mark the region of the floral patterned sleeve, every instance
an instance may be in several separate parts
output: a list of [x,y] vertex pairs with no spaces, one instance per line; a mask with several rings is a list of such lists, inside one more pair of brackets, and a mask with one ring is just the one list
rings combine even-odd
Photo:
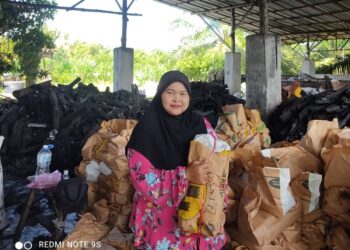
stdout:
[[185,173],[185,167],[180,166],[173,170],[166,170],[156,169],[147,158],[137,151],[130,148],[128,150],[128,159],[131,179],[136,191],[140,195],[154,204],[158,206],[163,206],[167,204],[169,207],[178,206],[185,195],[188,187],[188,182]]

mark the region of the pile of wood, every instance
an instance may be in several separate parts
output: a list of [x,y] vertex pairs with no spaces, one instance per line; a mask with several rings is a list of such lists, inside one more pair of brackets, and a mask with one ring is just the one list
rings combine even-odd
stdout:
[[301,98],[294,98],[287,101],[278,106],[274,112],[270,115],[269,120],[268,127],[270,130],[270,135],[273,142],[288,140],[288,141],[299,140],[306,132],[308,122],[315,119],[322,120],[331,120],[334,118],[338,118],[340,128],[350,125],[350,86],[347,86],[335,91],[330,89],[315,95],[308,95]]

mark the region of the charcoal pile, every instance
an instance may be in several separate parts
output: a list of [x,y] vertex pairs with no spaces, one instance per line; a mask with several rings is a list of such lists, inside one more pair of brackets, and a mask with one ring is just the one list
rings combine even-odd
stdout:
[[[49,81],[34,85],[24,89],[18,90],[13,93],[17,100],[15,101],[6,100],[0,102],[0,133],[5,139],[1,152],[5,173],[22,177],[34,174],[36,166],[36,154],[44,144],[53,144],[55,148],[51,150],[53,154],[51,166],[51,171],[57,169],[63,172],[63,168],[71,170],[81,162],[81,150],[87,139],[93,134],[99,130],[101,122],[119,118],[139,120],[150,103],[144,96],[140,95],[135,84],[131,93],[123,89],[113,93],[108,90],[101,92],[92,84],[84,85],[79,77],[70,84],[55,86]],[[201,82],[192,82],[192,106],[209,119],[214,128],[222,110],[222,106],[230,104],[245,103],[245,101],[229,94],[227,86],[216,82],[207,83]]]
[[215,127],[220,114],[223,114],[222,106],[241,103],[241,104],[245,105],[245,100],[236,97],[230,94],[227,85],[223,84],[219,82],[212,82],[208,83],[202,82],[191,82],[192,93],[191,100],[191,104],[194,109],[198,110],[209,120],[211,124]]
[[108,89],[104,92],[100,92],[93,84],[85,85],[78,78],[70,84],[55,86],[49,81],[16,91],[12,94],[17,98],[17,102],[1,104],[0,132],[5,138],[1,153],[5,172],[18,176],[26,176],[34,173],[36,166],[36,154],[45,142],[54,144],[51,170],[58,169],[72,169],[81,162],[81,150],[88,137],[98,130],[102,121],[117,118],[137,119],[141,117],[144,110],[149,104],[145,97],[138,94],[136,85],[131,93],[122,89],[112,94]]
[[294,98],[287,101],[278,106],[274,112],[269,116],[269,124],[270,134],[273,142],[288,140],[288,141],[299,140],[306,132],[308,122],[315,119],[322,120],[332,120],[333,118],[337,118],[339,122],[339,127],[342,128],[350,125],[350,87],[347,86],[335,91],[330,89],[314,95],[308,95],[301,98]]

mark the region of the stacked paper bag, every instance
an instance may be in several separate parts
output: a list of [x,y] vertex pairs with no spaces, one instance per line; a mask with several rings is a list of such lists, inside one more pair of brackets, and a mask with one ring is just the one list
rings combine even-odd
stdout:
[[92,233],[89,240],[101,240],[105,247],[110,247],[127,250],[132,248],[132,235],[128,228],[129,221],[132,205],[132,199],[134,192],[132,184],[129,177],[129,171],[127,159],[125,155],[125,148],[128,142],[133,129],[138,121],[133,120],[115,119],[101,123],[101,129],[87,140],[82,150],[83,161],[76,169],[77,174],[85,177],[89,185],[88,195],[89,201],[89,213],[85,214],[82,219],[86,217],[89,219],[78,223],[73,232],[68,236],[66,240],[77,239],[81,236],[84,240],[85,231],[96,227],[102,233]]
[[224,114],[220,116],[217,125],[215,129],[220,139],[224,140],[230,145],[232,149],[237,147],[241,147],[252,150],[258,151],[262,148],[267,148],[270,146],[271,140],[269,135],[269,131],[260,117],[260,113],[256,110],[252,110],[244,108],[242,104],[235,104],[233,105],[228,105],[223,107]]

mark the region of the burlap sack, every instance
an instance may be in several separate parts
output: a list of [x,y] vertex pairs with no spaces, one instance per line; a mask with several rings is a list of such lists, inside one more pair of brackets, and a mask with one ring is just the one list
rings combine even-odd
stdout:
[[[195,160],[208,159],[208,174],[206,188],[206,196],[203,210],[199,219],[200,231],[205,235],[212,236],[223,232],[223,228],[225,221],[224,205],[225,193],[225,185],[227,185],[228,172],[229,168],[229,162],[231,155],[230,151],[225,151],[218,153],[214,152],[212,148],[210,148],[199,142],[195,141],[191,141],[189,154],[188,158],[188,162],[191,162]],[[188,221],[186,221],[179,216],[179,223],[180,229],[189,224]],[[191,224],[199,224],[194,218]]]
[[315,174],[307,172],[303,172],[298,174],[290,184],[294,195],[296,197],[300,200],[303,208],[303,216],[319,208],[320,187],[322,180],[322,175],[318,174]]
[[334,121],[318,120],[311,120],[308,124],[307,131],[305,135],[300,142],[300,145],[310,152],[316,156],[320,156],[321,149],[324,145],[327,135],[330,129],[334,129],[339,128],[338,121],[336,118],[332,120]]
[[296,177],[299,173],[303,172],[320,173],[322,172],[322,164],[321,160],[303,148],[299,146],[292,146],[288,147],[278,148],[269,149],[270,153],[269,157],[276,159],[278,162],[279,167],[284,168],[290,168],[291,177],[292,179]]
[[80,219],[77,223],[74,229],[64,240],[61,244],[62,248],[56,248],[63,250],[81,250],[81,247],[73,248],[69,248],[68,242],[76,242],[80,241],[85,242],[95,242],[101,239],[109,232],[110,228],[109,226],[103,223],[98,222],[96,218],[93,214],[89,213],[85,213]]

